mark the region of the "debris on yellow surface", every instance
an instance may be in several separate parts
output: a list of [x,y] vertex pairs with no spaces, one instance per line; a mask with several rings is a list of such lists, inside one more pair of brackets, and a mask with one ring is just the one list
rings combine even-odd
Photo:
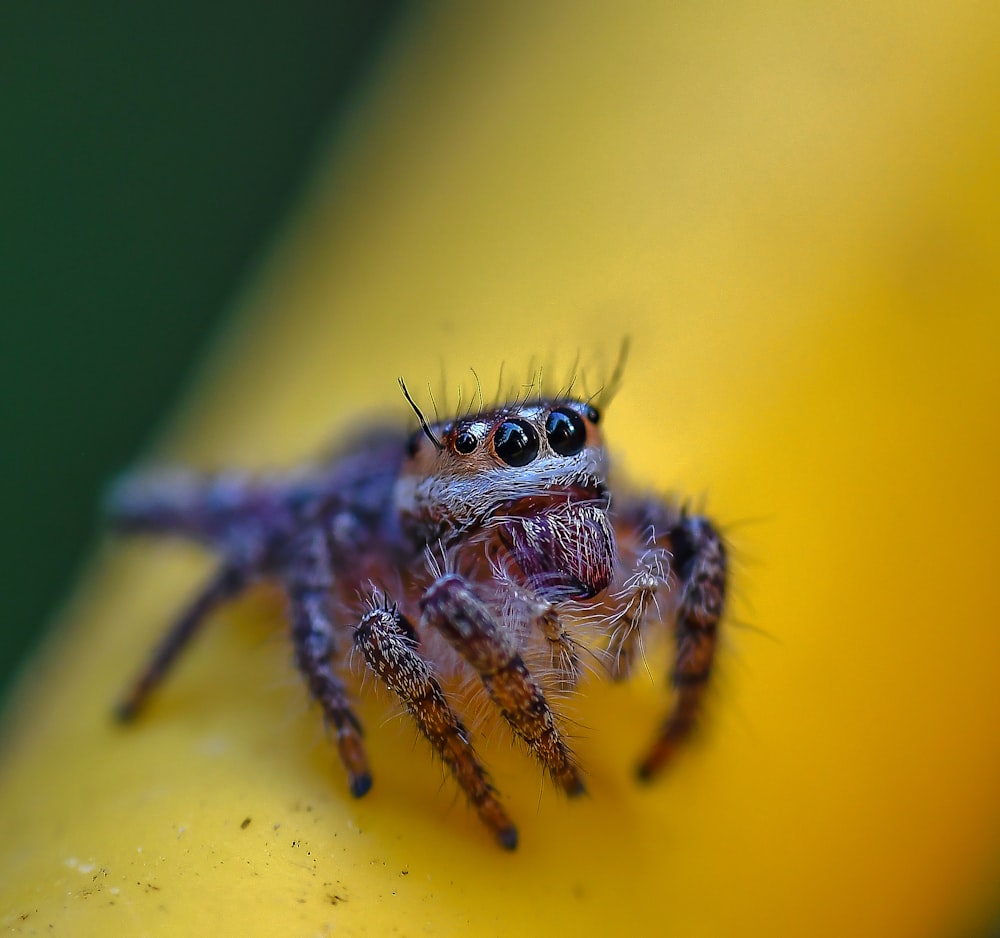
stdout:
[[591,795],[574,803],[556,796],[527,757],[497,731],[478,744],[522,836],[513,856],[497,849],[396,708],[369,696],[361,707],[376,787],[356,802],[291,665],[278,602],[260,593],[219,614],[137,726],[113,726],[109,708],[162,627],[207,570],[206,560],[182,544],[110,544],[104,548],[8,707],[0,772],[0,921],[10,934],[413,934],[944,935],[974,932],[995,905],[1000,877],[1000,632],[991,588],[998,565],[1000,346],[997,165],[1000,10],[995,4],[736,4],[445,4],[423,11],[398,44],[349,133],[335,142],[295,221],[246,295],[238,325],[183,409],[163,455],[207,467],[289,465],[372,412],[408,417],[395,380],[448,386],[527,370],[529,360],[611,362],[623,334],[633,336],[633,357],[604,425],[620,471],[641,485],[690,493],[725,523],[736,552],[735,596],[706,730],[658,786],[637,787],[631,772],[666,702],[663,680],[641,674],[623,688],[592,680],[569,710]]

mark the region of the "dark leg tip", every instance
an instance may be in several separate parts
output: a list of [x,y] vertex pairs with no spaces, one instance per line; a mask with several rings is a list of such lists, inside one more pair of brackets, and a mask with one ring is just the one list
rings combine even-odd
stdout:
[[581,777],[576,776],[565,789],[567,795],[572,798],[580,797],[587,794],[587,788]]
[[636,768],[635,775],[638,782],[645,784],[649,784],[653,782],[661,772],[662,764],[651,760],[646,760]]
[[501,847],[509,851],[513,851],[517,848],[518,842],[518,830],[513,826],[504,828],[497,832],[496,838]]
[[353,797],[360,798],[364,796],[372,788],[372,776],[368,773],[363,773],[355,776],[351,779],[350,788]]
[[135,718],[139,709],[133,701],[127,700],[119,703],[113,708],[113,716],[116,722],[123,724],[131,723]]

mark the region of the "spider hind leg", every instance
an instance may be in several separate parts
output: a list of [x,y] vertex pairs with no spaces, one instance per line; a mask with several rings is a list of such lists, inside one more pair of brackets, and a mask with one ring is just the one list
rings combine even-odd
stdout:
[[250,576],[247,570],[240,566],[224,564],[189,604],[162,638],[145,667],[113,710],[117,719],[123,722],[131,722],[145,705],[150,695],[162,682],[180,654],[213,611],[221,605],[242,593],[250,583]]

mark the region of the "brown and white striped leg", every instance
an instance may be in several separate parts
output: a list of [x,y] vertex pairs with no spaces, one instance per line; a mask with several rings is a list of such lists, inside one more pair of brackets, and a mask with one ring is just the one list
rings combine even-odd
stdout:
[[517,831],[500,803],[483,767],[476,757],[466,729],[449,704],[439,684],[418,652],[415,632],[411,624],[389,605],[372,609],[362,618],[354,640],[371,669],[402,702],[434,749],[451,772],[484,823],[502,847],[513,851],[517,845]]
[[329,611],[330,591],[333,585],[328,543],[323,533],[317,530],[301,541],[287,570],[286,583],[290,605],[291,630],[296,664],[306,681],[310,694],[322,707],[325,718],[335,731],[339,757],[347,772],[351,792],[354,797],[361,797],[369,791],[372,781],[362,740],[361,725],[351,708],[345,687],[335,668],[337,657],[334,626]]
[[571,752],[562,737],[543,691],[527,669],[512,639],[485,604],[475,596],[463,578],[454,574],[447,574],[437,579],[427,590],[421,600],[423,621],[441,632],[455,649],[479,673],[485,688],[514,732],[524,741],[560,787],[570,795],[579,795],[586,789]]
[[673,575],[680,590],[675,627],[676,649],[672,677],[676,698],[674,706],[664,721],[650,750],[638,769],[639,778],[648,780],[656,776],[670,760],[677,748],[691,732],[698,719],[705,690],[711,674],[717,642],[718,625],[724,609],[727,577],[726,553],[722,539],[705,518],[681,516],[677,524],[665,533],[673,558]]
[[361,797],[371,789],[372,780],[362,740],[362,728],[351,708],[343,682],[335,670],[336,649],[332,624],[327,609],[327,594],[314,591],[299,590],[290,594],[292,629],[296,665],[304,676],[311,695],[321,706],[326,719],[335,731],[339,757],[347,772],[350,790],[354,797]]

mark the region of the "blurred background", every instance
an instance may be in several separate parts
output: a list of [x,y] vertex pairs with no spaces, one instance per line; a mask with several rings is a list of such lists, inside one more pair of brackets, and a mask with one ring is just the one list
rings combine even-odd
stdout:
[[228,305],[296,197],[315,149],[364,91],[366,77],[389,38],[403,28],[402,0],[309,0],[155,4],[111,3],[84,5],[63,2],[0,5],[0,408],[3,459],[0,463],[0,552],[5,612],[0,630],[0,697],[72,583],[74,572],[99,528],[98,501],[108,478],[137,459],[191,375]]

